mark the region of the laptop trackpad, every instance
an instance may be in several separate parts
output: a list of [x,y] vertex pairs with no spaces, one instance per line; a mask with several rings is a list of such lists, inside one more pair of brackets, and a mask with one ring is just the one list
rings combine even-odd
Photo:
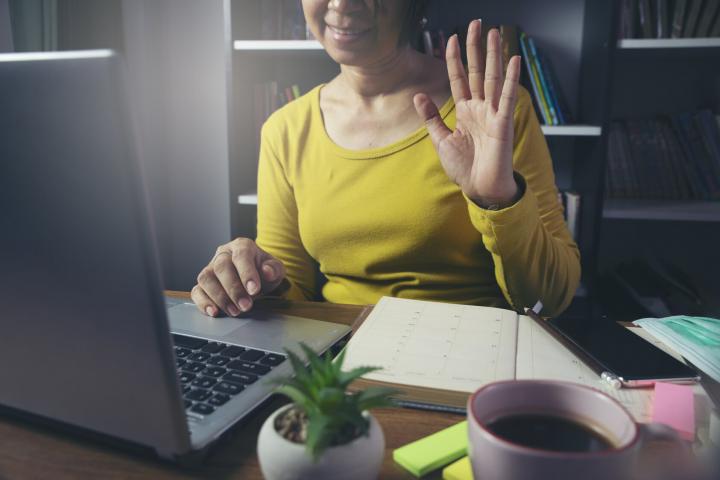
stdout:
[[171,331],[180,333],[184,332],[209,336],[214,337],[221,337],[229,334],[238,328],[250,323],[250,320],[246,319],[231,318],[227,317],[215,318],[207,316],[201,313],[194,304],[179,304],[168,309],[168,314]]

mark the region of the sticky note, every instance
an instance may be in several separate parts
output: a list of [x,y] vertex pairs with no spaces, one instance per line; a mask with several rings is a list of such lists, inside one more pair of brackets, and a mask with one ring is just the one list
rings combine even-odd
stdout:
[[394,450],[393,455],[393,460],[414,475],[419,477],[431,471],[439,468],[467,454],[467,422],[465,421]]
[[693,387],[686,385],[677,385],[668,383],[658,382],[655,385],[652,421],[665,424],[675,429],[682,438],[692,442],[695,438],[695,417]]
[[444,469],[443,468],[442,476],[443,480],[473,480],[473,475],[471,463],[469,457],[466,456],[453,463]]

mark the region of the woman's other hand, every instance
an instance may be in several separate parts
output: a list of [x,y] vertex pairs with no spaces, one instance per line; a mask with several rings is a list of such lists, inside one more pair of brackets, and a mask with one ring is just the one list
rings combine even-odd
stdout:
[[413,98],[416,110],[425,123],[442,164],[450,179],[458,184],[467,197],[481,205],[509,206],[515,199],[519,189],[513,175],[512,161],[514,128],[513,115],[517,99],[517,88],[521,65],[519,55],[510,59],[507,69],[507,77],[504,76],[499,31],[493,28],[488,34],[486,63],[481,50],[481,22],[477,20],[470,23],[467,39],[468,76],[463,66],[457,34],[449,39],[446,51],[447,66],[451,89],[456,108],[456,128],[454,132],[447,127],[439,114],[438,109],[428,95],[420,93]]
[[197,284],[191,289],[191,298],[200,310],[210,316],[218,316],[221,310],[232,317],[251,310],[254,298],[275,291],[285,280],[285,269],[283,263],[258,247],[254,241],[246,238],[238,238],[228,243],[220,246],[207,266],[203,268],[197,278]]

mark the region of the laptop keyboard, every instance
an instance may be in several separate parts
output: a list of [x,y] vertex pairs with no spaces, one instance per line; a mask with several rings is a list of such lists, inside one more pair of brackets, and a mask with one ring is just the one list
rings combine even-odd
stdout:
[[209,415],[236,395],[265,375],[274,367],[286,360],[286,355],[232,345],[176,334],[172,334],[177,362],[177,372],[181,385],[186,411],[203,416]]

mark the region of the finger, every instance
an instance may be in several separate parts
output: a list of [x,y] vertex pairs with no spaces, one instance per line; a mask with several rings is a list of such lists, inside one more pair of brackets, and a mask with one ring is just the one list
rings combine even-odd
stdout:
[[219,313],[219,308],[215,304],[199,285],[195,285],[191,291],[191,298],[199,310],[209,316],[214,317]]
[[448,71],[448,75],[453,98],[456,104],[462,101],[470,98],[470,94],[468,86],[468,80],[462,62],[458,38],[456,34],[449,39],[446,51],[446,58]]
[[230,313],[236,316],[239,312],[238,308],[243,311],[249,310],[248,294],[242,283],[233,258],[233,253],[230,251],[223,251],[215,257],[212,263],[212,267],[216,277],[231,300],[234,304],[238,313]]
[[437,107],[431,99],[425,93],[419,93],[414,96],[413,100],[417,113],[424,122],[434,145],[437,151],[439,145],[447,136],[453,133],[446,125],[440,115]]
[[262,292],[269,293],[275,290],[280,284],[286,276],[284,264],[278,260],[271,258],[271,259],[264,261],[261,266],[262,286]]
[[234,249],[232,259],[240,279],[241,284],[246,292],[245,296],[239,300],[238,304],[243,311],[248,311],[252,306],[252,301],[253,297],[261,293],[261,282],[256,262],[258,251],[253,242]]
[[484,91],[486,100],[497,110],[498,104],[502,89],[503,75],[502,56],[500,48],[500,38],[498,29],[491,29],[488,35],[487,59],[485,73]]
[[482,24],[481,20],[475,20],[470,23],[468,31],[467,44],[468,73],[469,75],[469,86],[472,98],[483,100],[485,98],[484,91],[484,82],[485,68],[482,50]]
[[521,63],[521,56],[513,56],[510,60],[508,65],[507,74],[504,83],[499,105],[498,114],[504,120],[512,125],[514,111],[517,100],[517,88],[520,75]]
[[217,278],[212,266],[208,265],[199,273],[197,280],[198,285],[203,289],[212,302],[229,315],[233,316],[237,316],[240,312],[236,304],[231,300],[226,291]]

